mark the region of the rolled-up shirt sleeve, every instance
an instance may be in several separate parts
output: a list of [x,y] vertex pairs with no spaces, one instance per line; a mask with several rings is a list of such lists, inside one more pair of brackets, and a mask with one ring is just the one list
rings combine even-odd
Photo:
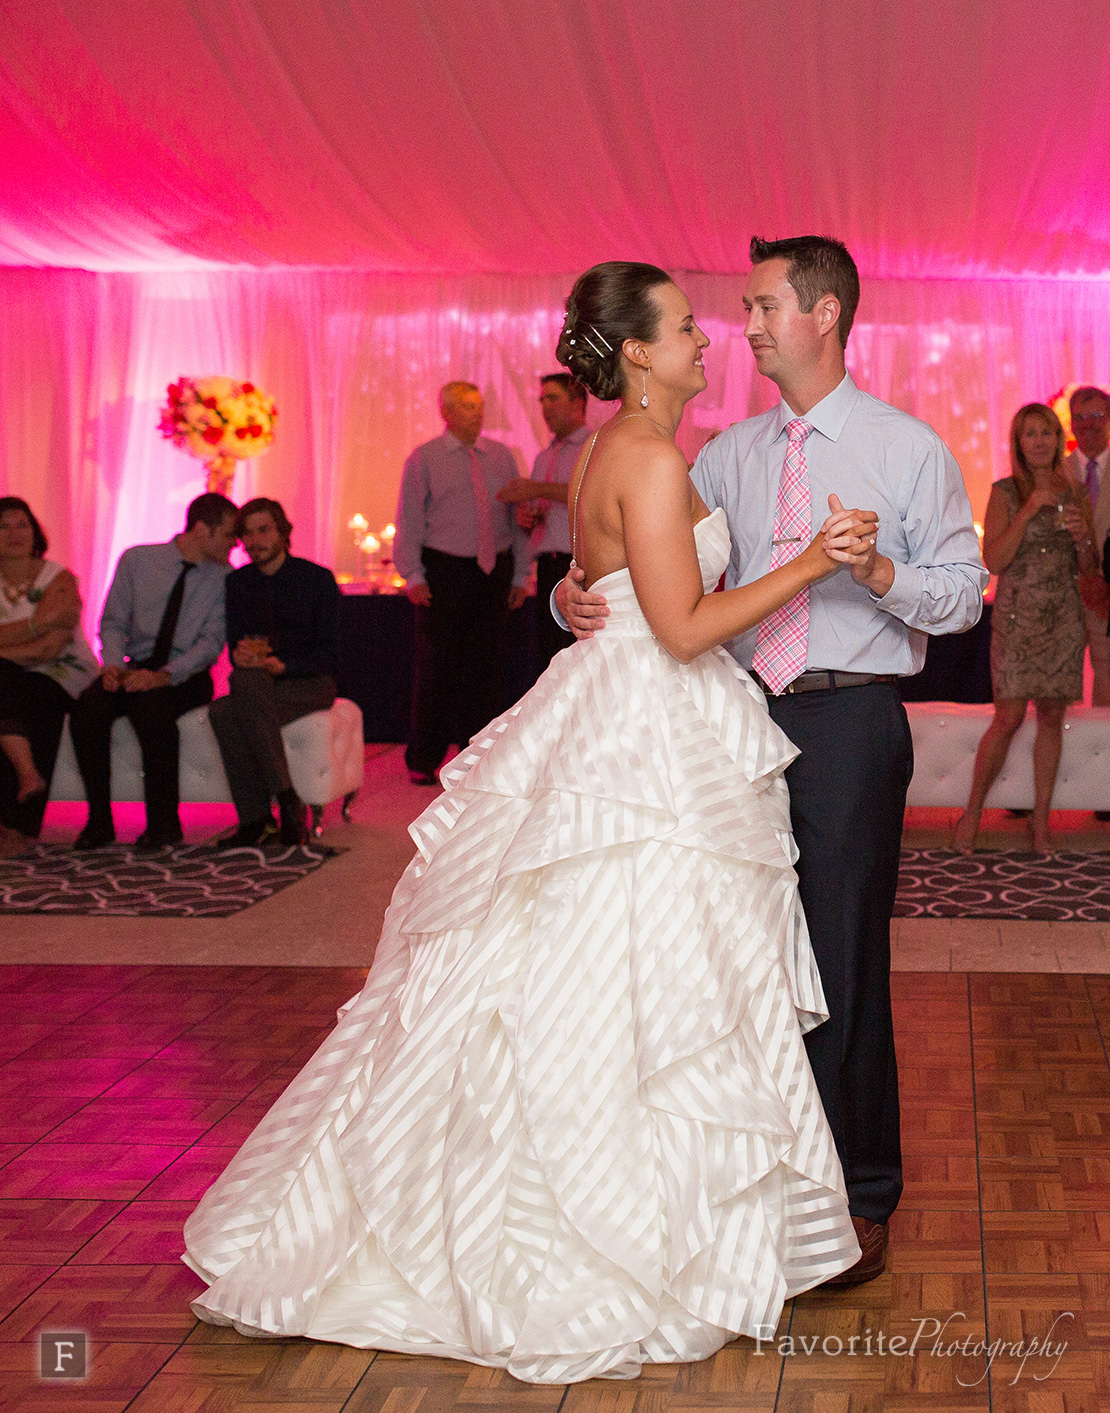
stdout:
[[99,628],[103,662],[107,666],[123,666],[128,655],[129,633],[133,610],[134,587],[129,556],[125,552],[119,562],[102,613]]
[[978,538],[972,524],[970,505],[957,462],[939,438],[925,449],[913,475],[902,523],[907,549],[906,563],[892,555],[894,582],[884,597],[873,596],[876,606],[916,630],[935,635],[961,632],[973,626],[981,616],[984,590],[989,578],[980,556]]
[[395,568],[409,585],[425,582],[422,553],[426,532],[426,509],[429,488],[422,450],[417,449],[405,461],[396,516],[396,533],[393,547]]

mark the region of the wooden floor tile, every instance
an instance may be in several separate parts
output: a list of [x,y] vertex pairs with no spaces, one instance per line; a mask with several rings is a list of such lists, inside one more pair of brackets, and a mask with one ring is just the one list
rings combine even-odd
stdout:
[[174,1162],[182,1152],[181,1147],[138,1144],[88,1144],[40,1142],[29,1147],[0,1170],[0,1198],[56,1198],[127,1199],[138,1195],[160,1173]]
[[1082,1273],[1110,1273],[1110,1211],[1078,1211],[1072,1210],[1067,1213],[1073,1256],[1072,1270]]
[[60,1263],[69,1259],[124,1210],[125,1202],[116,1200],[34,1198],[30,1199],[0,1199],[0,1265],[12,1263]]
[[894,1273],[921,1272],[967,1273],[982,1271],[982,1243],[979,1214],[975,1211],[915,1210],[902,1203],[891,1219],[889,1231],[888,1269]]
[[941,1105],[928,1107],[915,1105],[903,1107],[901,1118],[901,1139],[903,1152],[922,1156],[935,1152],[938,1148],[950,1154],[974,1154],[976,1150],[976,1112],[971,1106],[955,1108]]
[[[582,1413],[587,1409],[607,1413],[630,1413],[636,1406],[637,1385],[600,1379],[572,1386],[568,1392],[562,1385],[534,1386],[521,1383],[502,1371],[487,1369],[451,1360],[424,1357],[409,1357],[382,1352],[370,1364],[344,1408],[344,1413],[410,1413],[447,1413],[456,1408],[469,1406],[521,1408],[531,1413],[556,1413],[562,1403],[562,1413]],[[675,1376],[672,1367],[663,1365],[660,1376],[668,1386]]]
[[280,1056],[221,1059],[217,1056],[202,1060],[179,1060],[159,1055],[135,1068],[107,1091],[113,1097],[130,1097],[151,1099],[195,1097],[243,1099],[280,1062]]
[[1057,1152],[1061,1156],[1087,1157],[1104,1155],[1110,1151],[1110,1101],[1102,1099],[1086,1099],[1077,1101],[1073,1096],[1046,1095],[1045,1103],[1052,1129]]
[[903,1164],[904,1187],[902,1201],[909,1207],[915,1209],[964,1209],[977,1210],[979,1203],[979,1190],[976,1157],[972,1154],[946,1154],[942,1153],[924,1156],[904,1155]]
[[74,1266],[161,1263],[176,1263],[184,1250],[183,1226],[196,1205],[193,1201],[152,1201],[139,1199],[130,1203],[70,1258],[69,1265]]
[[1080,1294],[1085,1320],[1088,1345],[1093,1348],[1110,1350],[1110,1274],[1103,1272],[1080,1272],[1077,1277],[1077,1283]]
[[1097,1157],[1061,1157],[1058,1164],[1063,1188],[1063,1204],[1069,1210],[1110,1211],[1110,1153]]
[[[237,1151],[237,1147],[197,1146],[189,1149],[171,1163],[142,1190],[144,1200],[197,1201],[226,1167]],[[4,1170],[0,1169],[0,1183]]]
[[[66,1027],[64,1047],[66,1056],[74,1060],[116,1058],[146,1059],[155,1055],[187,1028],[187,1022],[172,1017],[151,1020],[136,1018],[131,1022],[73,1023]],[[24,1059],[53,1058],[59,1050],[59,1038],[48,1036],[33,1043],[22,1055]]]
[[[140,1343],[94,1340],[88,1346],[89,1366],[87,1378],[78,1383],[44,1382],[39,1377],[37,1348],[33,1341],[22,1343],[0,1343],[0,1383],[5,1413],[122,1413],[157,1374],[159,1369],[176,1348],[176,1344]],[[164,1413],[171,1413],[168,1403]]]
[[92,1339],[131,1342],[181,1342],[196,1323],[188,1304],[205,1288],[199,1278],[181,1263],[119,1266],[62,1266],[37,1286],[0,1325],[0,1342],[29,1340],[41,1329],[85,1330]]
[[65,1096],[28,1098],[17,1094],[0,1097],[0,1142],[33,1142],[46,1136],[65,1119],[78,1111],[89,1101],[85,1098],[71,1095]]
[[127,1058],[85,1058],[77,1064],[67,1055],[48,1059],[30,1059],[23,1055],[0,1066],[0,1096],[19,1095],[29,1097],[75,1096],[92,1097],[102,1093],[133,1070],[142,1062]]
[[[865,1286],[812,1291],[787,1304],[780,1330],[818,1343],[789,1356],[739,1339],[702,1364],[649,1367],[639,1379],[532,1388],[501,1372],[448,1360],[380,1354],[299,1340],[258,1341],[194,1321],[188,1304],[202,1284],[179,1260],[183,1220],[335,1022],[335,1010],[362,985],[362,969],[166,968],[20,968],[7,1049],[0,1025],[0,1195],[0,1289],[8,1298],[0,1334],[0,1380],[28,1408],[156,1413],[268,1413],[269,1409],[449,1413],[464,1405],[574,1413],[695,1413],[699,1410],[936,1413],[949,1409],[1041,1413],[1110,1409],[1110,1077],[1103,1041],[1110,1038],[1110,977],[1023,974],[897,973],[892,979],[902,1089],[906,1190],[892,1224],[888,1273]],[[46,1403],[27,1371],[32,1336],[44,1323],[91,1329],[98,1352],[87,1402]],[[999,1360],[986,1378],[984,1358],[945,1351],[956,1338],[1034,1334],[1071,1301],[1078,1332],[1052,1376],[1038,1381]],[[919,1340],[913,1353],[876,1353],[879,1330],[887,1339]],[[95,1183],[103,1196],[66,1191]],[[873,1351],[859,1352],[869,1330]]]
[[8,1316],[26,1299],[50,1278],[58,1268],[51,1264],[29,1263],[25,1264],[7,1264],[0,1266],[0,1320]]
[[265,1341],[238,1336],[238,1342],[212,1345],[184,1344],[175,1352],[133,1407],[137,1412],[160,1413],[164,1410],[262,1408],[289,1410],[307,1406],[315,1410],[341,1409],[375,1358],[375,1352],[305,1340]]
[[982,1218],[984,1267],[991,1274],[1021,1272],[1027,1274],[1055,1272],[1072,1273],[1078,1269],[1070,1213],[1060,1212],[1034,1211],[984,1211]]
[[[5,1061],[29,1052],[43,1040],[53,1034],[58,1028],[57,1023],[34,1023],[10,1024],[0,1027],[0,1061]],[[49,1047],[47,1053],[52,1056],[57,1053],[56,1043]]]
[[1014,1157],[994,1158],[984,1155],[980,1160],[981,1188],[980,1187],[982,1211],[1059,1211],[1063,1208],[1065,1191],[1057,1159],[1039,1160],[1034,1158]]
[[125,1143],[136,1133],[142,1132],[145,1139],[156,1145],[171,1145],[183,1148],[197,1141],[234,1107],[236,1101],[230,1097],[193,1097],[151,1098],[123,1097],[113,1094],[98,1097],[55,1128],[49,1137],[52,1142],[86,1142]]

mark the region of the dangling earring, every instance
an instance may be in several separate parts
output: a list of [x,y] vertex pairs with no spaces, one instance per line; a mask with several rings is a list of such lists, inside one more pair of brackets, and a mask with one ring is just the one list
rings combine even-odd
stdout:
[[648,406],[647,381],[647,368],[643,372],[643,394],[640,403],[641,407],[646,409]]

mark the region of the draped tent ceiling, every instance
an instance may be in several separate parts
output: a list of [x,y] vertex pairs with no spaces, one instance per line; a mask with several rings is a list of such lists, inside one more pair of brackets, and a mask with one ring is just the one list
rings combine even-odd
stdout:
[[1110,385],[1110,9],[1105,0],[1074,0],[1064,11],[1030,0],[265,0],[5,0],[0,3],[0,490],[26,495],[46,519],[54,553],[81,574],[92,627],[118,553],[130,543],[172,535],[204,472],[154,431],[166,383],[182,374],[248,377],[275,395],[282,413],[275,447],[236,474],[235,495],[274,494],[291,509],[299,552],[353,570],[347,520],[357,509],[377,527],[391,516],[404,455],[440,429],[434,393],[451,376],[474,379],[487,395],[487,428],[529,463],[546,436],[536,403],[536,376],[548,370],[571,276],[600,258],[646,258],[681,274],[710,337],[708,390],[691,406],[679,437],[691,455],[710,431],[767,406],[775,391],[753,372],[740,302],[749,236],[828,231],[847,240],[866,280],[848,364],[864,387],[933,423],[953,448],[980,514],[994,476],[1007,474],[1007,425],[1016,406],[1077,380]]
[[693,271],[744,271],[748,235],[830,231],[847,240],[866,276],[915,278],[1102,274],[1110,270],[1110,9],[1103,0],[1073,0],[1064,10],[1029,0],[548,0],[5,0],[0,72],[5,112],[0,137],[0,261],[118,271],[206,264],[335,267],[373,271],[534,274],[573,271],[617,255]]

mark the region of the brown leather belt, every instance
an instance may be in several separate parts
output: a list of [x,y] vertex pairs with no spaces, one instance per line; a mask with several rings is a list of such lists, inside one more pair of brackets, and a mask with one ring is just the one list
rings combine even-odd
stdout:
[[[782,695],[860,686],[875,683],[892,683],[899,680],[898,675],[838,671],[808,671],[801,674],[782,689]],[[777,695],[764,682],[757,673],[752,672],[753,680],[769,696]]]

